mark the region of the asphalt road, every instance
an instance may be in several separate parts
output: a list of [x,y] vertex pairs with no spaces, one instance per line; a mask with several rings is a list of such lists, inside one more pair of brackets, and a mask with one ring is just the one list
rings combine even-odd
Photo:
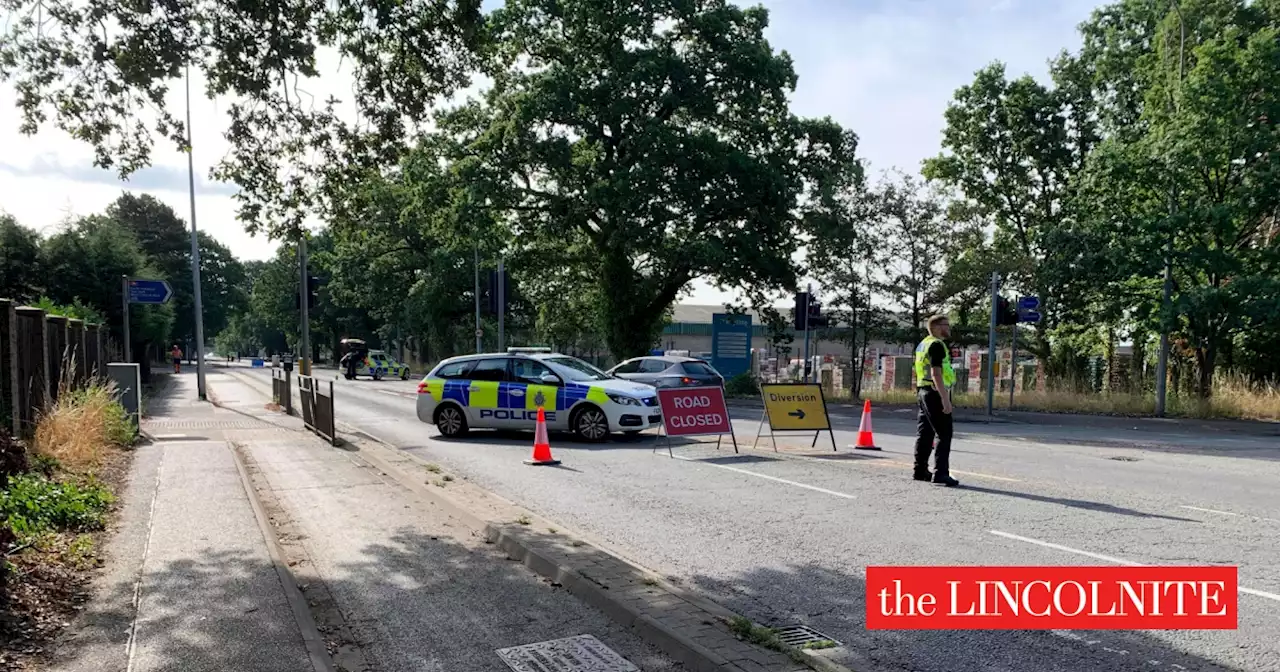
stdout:
[[[882,452],[852,451],[858,418],[836,417],[834,453],[827,434],[810,450],[812,435],[780,437],[777,454],[766,438],[752,451],[761,412],[740,408],[732,411],[740,455],[726,444],[677,444],[673,460],[655,437],[590,446],[552,435],[552,448],[564,469],[526,467],[532,436],[475,432],[471,438],[449,441],[414,417],[415,382],[336,381],[338,419],[447,468],[513,501],[595,538],[625,557],[706,592],[726,606],[767,624],[806,624],[841,642],[840,659],[858,672],[1217,670],[1280,671],[1280,440],[1273,436],[1208,433],[1171,424],[1161,433],[1139,432],[1111,423],[1097,427],[963,423],[952,452],[952,470],[965,487],[948,490],[909,480],[914,421],[897,412],[875,416],[875,437]],[[1231,564],[1239,566],[1239,629],[1235,631],[866,631],[863,569],[869,565],[1110,565],[1123,564]]]

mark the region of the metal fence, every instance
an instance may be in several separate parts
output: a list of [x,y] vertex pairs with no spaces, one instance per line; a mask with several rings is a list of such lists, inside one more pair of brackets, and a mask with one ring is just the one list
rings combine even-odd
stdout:
[[280,369],[272,368],[272,393],[274,403],[282,408],[286,414],[293,414],[291,387],[290,380],[290,372]]
[[304,424],[308,428],[334,445],[338,443],[336,435],[336,421],[334,409],[334,388],[332,380],[321,381],[312,376],[298,375],[298,379]]

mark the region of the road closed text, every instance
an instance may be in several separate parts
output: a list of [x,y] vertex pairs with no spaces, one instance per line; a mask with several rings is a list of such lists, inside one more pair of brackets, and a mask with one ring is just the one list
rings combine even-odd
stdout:
[[669,436],[715,434],[731,433],[732,429],[730,424],[722,390],[718,387],[659,389],[658,394],[666,431]]
[[869,629],[1237,629],[1237,568],[1217,566],[1173,567],[1051,567],[867,567],[866,618]]

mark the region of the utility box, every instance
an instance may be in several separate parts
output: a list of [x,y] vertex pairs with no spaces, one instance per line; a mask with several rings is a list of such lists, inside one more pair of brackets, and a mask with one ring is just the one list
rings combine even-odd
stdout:
[[135,363],[108,363],[108,378],[113,382],[120,396],[120,402],[136,428],[140,419],[141,393],[140,365]]

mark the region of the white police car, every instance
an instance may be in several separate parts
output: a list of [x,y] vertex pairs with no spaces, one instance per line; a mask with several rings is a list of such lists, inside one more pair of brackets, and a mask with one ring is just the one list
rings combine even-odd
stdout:
[[460,436],[472,428],[515,429],[531,430],[535,428],[538,408],[543,407],[548,429],[571,431],[586,441],[601,442],[613,432],[634,433],[661,426],[662,418],[655,387],[614,378],[582,360],[541,348],[510,348],[507,353],[482,354],[454,357],[441,362],[419,383],[416,409],[419,420],[435,425],[445,437]]

